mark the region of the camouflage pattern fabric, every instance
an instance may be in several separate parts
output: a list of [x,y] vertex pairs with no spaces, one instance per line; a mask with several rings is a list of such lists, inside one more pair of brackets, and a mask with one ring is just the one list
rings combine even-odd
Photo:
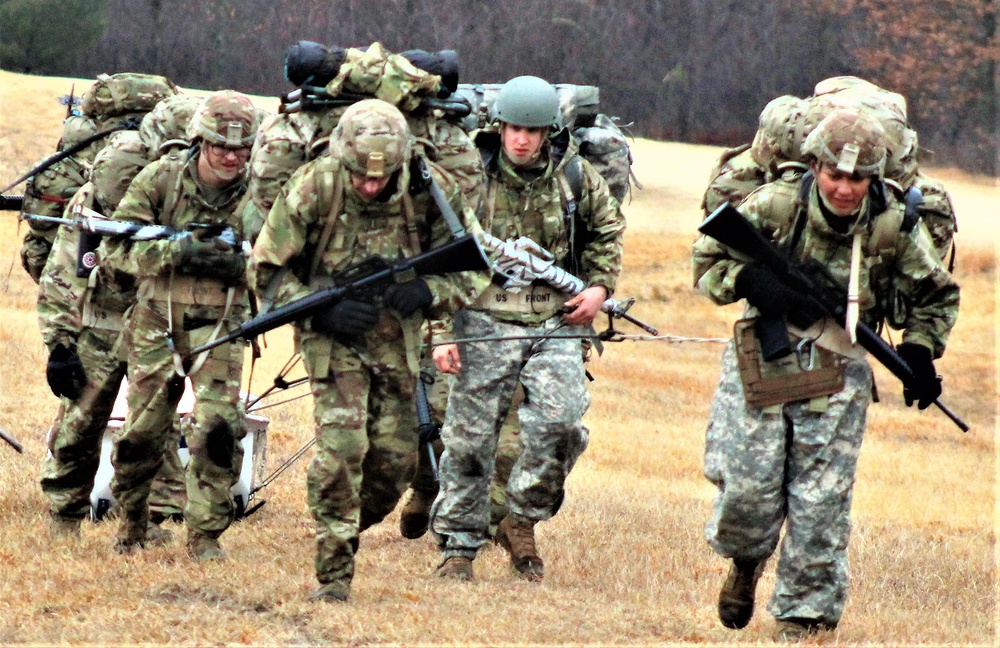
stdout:
[[445,558],[458,554],[472,559],[487,540],[490,521],[490,484],[495,472],[500,422],[497,412],[509,412],[517,383],[524,387],[525,400],[518,409],[521,452],[511,469],[506,492],[506,505],[511,513],[537,522],[555,516],[563,500],[565,479],[588,443],[589,435],[581,419],[589,404],[579,340],[569,339],[544,339],[545,335],[580,333],[581,328],[566,326],[558,315],[534,326],[502,322],[485,312],[465,309],[456,320],[456,336],[463,337],[542,336],[536,339],[460,343],[463,369],[452,381],[445,425],[441,433],[445,448],[440,465],[440,493],[432,508],[431,528]]
[[952,200],[949,193],[942,182],[918,172],[913,181],[913,186],[919,190],[923,197],[923,203],[919,210],[922,221],[928,230],[939,258],[950,269],[951,264],[949,257],[953,250],[954,236],[957,231],[957,220]]
[[710,214],[727,201],[738,206],[746,196],[770,180],[767,169],[757,162],[748,144],[724,152],[710,175],[709,184],[702,201],[702,208],[706,216]]
[[[311,321],[296,324],[296,338],[313,391],[317,450],[307,472],[307,491],[317,530],[316,574],[320,583],[351,582],[359,531],[378,522],[394,509],[416,467],[417,440],[414,395],[422,315],[418,312],[406,318],[384,309],[374,329],[358,338],[341,340],[312,330]],[[450,231],[427,192],[409,195],[409,166],[404,165],[385,192],[386,200],[363,201],[351,188],[349,174],[338,159],[323,156],[302,166],[282,189],[255,244],[247,272],[256,291],[263,296],[281,268],[288,266],[274,291],[276,307],[330,284],[332,277],[349,266],[375,254],[389,260],[437,247],[451,240]],[[484,272],[425,277],[433,297],[428,316],[441,321],[472,300],[489,280]],[[431,168],[444,193],[469,232],[478,232],[478,223],[462,197],[457,184],[437,168]],[[343,192],[326,249],[316,250],[321,231],[327,226],[335,191]],[[319,255],[315,276],[309,277],[315,255]],[[415,233],[420,249],[414,249],[410,230]],[[412,216],[407,215],[406,203],[412,201]]]
[[845,389],[830,397],[825,414],[810,412],[808,400],[786,404],[781,411],[774,413],[746,405],[732,342],[723,355],[721,377],[712,406],[710,422],[706,436],[705,475],[718,489],[705,534],[712,549],[722,557],[761,560],[769,557],[778,545],[782,525],[787,523],[777,567],[776,584],[767,610],[778,619],[799,618],[834,624],[840,620],[846,598],[848,582],[847,550],[852,489],[872,385],[871,371],[865,360],[849,359],[845,372]]
[[[208,341],[217,323],[226,314],[221,333],[245,320],[248,309],[245,292],[237,286],[238,295],[228,313],[224,303],[225,288],[219,280],[176,275],[170,240],[136,241],[104,239],[98,252],[103,265],[136,275],[139,299],[129,319],[125,341],[128,347],[129,415],[112,457],[116,473],[111,488],[136,532],[144,529],[148,520],[147,503],[151,482],[163,458],[150,448],[162,448],[171,429],[175,408],[168,397],[169,387],[177,379],[167,333],[172,333],[172,343],[183,358],[195,347]],[[195,398],[190,427],[186,435],[191,456],[185,473],[188,499],[184,514],[189,530],[217,539],[235,518],[235,504],[229,489],[238,479],[242,458],[240,441],[246,432],[239,394],[245,345],[234,341],[211,350],[200,369],[191,375]],[[165,225],[181,231],[192,224],[229,225],[239,241],[244,237],[242,221],[234,212],[246,189],[246,177],[240,176],[219,191],[204,190],[196,179],[199,147],[190,154],[175,151],[150,164],[134,179],[113,218],[132,223]],[[194,284],[199,300],[181,296],[179,286]]]
[[[845,389],[829,397],[823,412],[809,401],[796,401],[764,408],[747,406],[731,343],[723,357],[722,376],[714,402],[706,439],[705,474],[719,488],[713,514],[705,533],[713,549],[727,558],[764,559],[775,550],[782,524],[787,523],[770,611],[779,619],[794,618],[836,624],[842,612],[847,583],[847,547],[851,493],[871,389],[871,372],[865,360],[845,356]],[[958,313],[959,289],[938,259],[925,227],[899,232],[897,256],[891,268],[880,267],[880,259],[871,257],[868,244],[873,218],[887,218],[890,214],[871,215],[864,203],[860,216],[843,232],[834,231],[820,210],[817,184],[812,185],[800,241],[791,254],[797,259],[816,259],[843,285],[847,286],[853,235],[861,232],[860,306],[863,318],[875,326],[900,295],[905,301],[903,340],[926,346],[939,358]],[[749,221],[778,246],[788,250],[797,210],[795,202],[802,176],[790,174],[753,192],[739,208]],[[694,285],[718,305],[735,302],[734,282],[745,263],[713,239],[703,235],[693,246]],[[889,209],[899,212],[904,206],[892,201]]]

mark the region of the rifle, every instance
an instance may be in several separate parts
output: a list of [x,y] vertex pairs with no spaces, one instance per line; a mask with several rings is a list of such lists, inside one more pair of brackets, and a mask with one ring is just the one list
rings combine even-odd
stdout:
[[4,430],[0,429],[0,437],[10,445],[13,449],[19,453],[23,453],[23,448],[22,444],[18,442],[15,438]]
[[283,325],[301,320],[329,307],[352,294],[382,292],[397,276],[438,275],[460,272],[488,270],[489,263],[483,250],[473,235],[467,234],[443,245],[409,258],[403,259],[396,265],[391,265],[376,256],[360,264],[366,271],[350,273],[350,278],[328,288],[322,289],[247,321],[227,334],[192,350],[189,356],[193,356],[239,338],[248,340]]
[[138,128],[139,120],[131,118],[116,126],[93,134],[66,149],[55,153],[39,163],[33,168],[6,187],[0,190],[0,194],[5,193],[22,182],[29,179],[59,162],[73,155],[98,140],[120,130],[134,130]]
[[[134,241],[146,241],[166,239],[177,233],[175,229],[161,225],[148,225],[112,220],[97,212],[77,204],[72,211],[74,218],[67,218],[27,213],[20,215],[24,220],[57,224],[79,229],[88,233],[114,237],[128,238]],[[217,231],[220,237],[224,237],[227,229],[232,234],[231,226],[195,223],[191,223],[185,228],[192,230],[196,229]],[[236,240],[234,234],[229,235],[228,242]]]
[[24,199],[24,195],[18,195],[0,194],[0,211],[20,211],[23,207]]
[[[363,100],[373,98],[369,95],[342,92],[336,95],[331,95],[326,92],[325,88],[305,85],[281,97],[279,113],[290,113],[348,106]],[[441,110],[449,115],[460,119],[470,114],[472,110],[472,104],[464,97],[456,93],[444,99],[429,97],[423,98],[419,105],[424,108]]]
[[[846,302],[846,291],[824,266],[814,262],[797,265],[790,261],[781,250],[758,230],[731,204],[725,203],[713,212],[697,229],[702,233],[765,266],[773,272],[787,285],[807,295],[811,295],[815,302],[841,326],[845,326],[847,313]],[[909,383],[914,376],[911,368],[884,339],[863,322],[858,321],[856,328],[858,343],[878,361],[905,384]],[[938,398],[933,403],[965,433],[970,427]]]
[[[587,288],[582,280],[554,265],[554,258],[552,254],[527,237],[505,241],[484,232],[482,236],[485,248],[498,256],[497,261],[493,265],[493,271],[505,277],[504,288],[516,293],[536,280],[543,281],[554,288],[575,296]],[[636,301],[631,298],[621,301],[609,298],[601,306],[600,310],[613,318],[625,319],[654,336],[658,335],[659,330],[626,313]]]
[[434,379],[429,376],[425,378],[424,372],[420,372],[417,377],[416,398],[416,407],[418,422],[418,439],[426,445],[431,467],[436,481],[439,481],[439,475],[437,461],[432,442],[440,437],[441,425],[433,421],[430,414],[430,407],[428,395],[428,383],[433,384]]

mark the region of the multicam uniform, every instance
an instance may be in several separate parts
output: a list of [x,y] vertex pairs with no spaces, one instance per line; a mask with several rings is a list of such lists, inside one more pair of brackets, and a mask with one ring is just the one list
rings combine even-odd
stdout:
[[[135,300],[135,289],[130,277],[104,269],[96,269],[86,262],[94,255],[80,257],[81,238],[85,236],[78,228],[61,227],[57,235],[40,281],[38,306],[39,322],[44,341],[51,351],[59,345],[77,350],[88,382],[77,400],[63,398],[61,412],[49,437],[49,454],[44,463],[40,480],[43,491],[50,500],[50,513],[53,518],[71,520],[84,518],[90,506],[89,497],[100,460],[101,442],[125,373],[125,350],[119,343],[125,313]],[[183,471],[178,454],[179,429],[175,424],[166,441],[164,462],[153,482],[149,505],[155,519],[181,514],[186,499],[182,477]],[[101,211],[94,198],[94,186],[88,182],[77,193],[67,206],[67,214],[77,205]],[[127,137],[135,133],[122,133],[117,138]]]
[[[456,316],[455,333],[457,338],[524,336],[535,339],[460,343],[462,369],[452,382],[446,422],[442,433],[445,449],[440,468],[441,490],[433,509],[431,526],[446,559],[453,556],[473,557],[486,540],[490,518],[489,493],[502,414],[508,412],[517,383],[524,387],[525,400],[519,409],[521,453],[511,471],[506,493],[509,512],[533,522],[552,518],[562,502],[565,479],[588,442],[588,433],[581,419],[589,403],[579,339],[544,339],[548,336],[586,332],[563,322],[560,310],[567,296],[539,283],[519,293],[510,293],[492,284],[474,304]],[[575,147],[557,149],[549,140],[535,166],[517,172],[499,151],[488,169],[488,190],[482,211],[484,228],[500,239],[527,236],[552,253],[565,268],[572,264],[563,200],[566,165],[577,155]],[[579,252],[578,276],[589,286],[604,286],[611,295],[620,272],[624,219],[603,178],[587,161],[580,159],[583,179],[576,226],[587,228],[594,237]]]
[[[163,458],[151,449],[162,447],[170,431],[177,401],[171,401],[168,386],[180,381],[177,364],[194,348],[228,332],[246,318],[248,303],[244,280],[228,287],[219,279],[186,274],[184,266],[177,266],[171,240],[143,241],[103,241],[101,262],[136,275],[138,296],[124,336],[128,347],[129,415],[112,457],[116,473],[111,487],[126,516],[125,533],[118,539],[128,546],[146,524],[150,483]],[[191,546],[191,533],[217,539],[234,520],[235,506],[229,489],[237,482],[242,459],[241,439],[245,435],[244,414],[239,398],[245,344],[238,340],[219,346],[184,363],[181,368],[191,379],[196,400],[186,434],[190,455],[186,476],[188,501],[184,513]],[[173,152],[149,165],[136,177],[114,215],[115,219],[134,223],[164,225],[179,231],[219,227],[231,227],[237,250],[244,239],[243,223],[234,211],[246,191],[246,179],[242,175],[221,189],[210,189],[197,180],[198,147],[189,152]]]
[[[705,535],[713,549],[723,557],[762,561],[775,551],[783,523],[787,525],[769,611],[778,619],[801,619],[835,627],[845,603],[847,583],[847,548],[852,487],[872,388],[872,374],[863,352],[850,344],[845,331],[828,318],[804,332],[789,326],[793,341],[827,331],[817,342],[821,364],[838,361],[843,366],[844,386],[837,392],[766,407],[748,405],[738,366],[734,342],[726,348],[706,439],[705,474],[719,489]],[[862,317],[873,325],[890,310],[895,295],[904,295],[909,306],[903,319],[904,339],[932,349],[935,358],[940,356],[957,315],[959,289],[939,262],[925,228],[908,224],[899,232],[894,261],[870,250],[873,224],[882,217],[901,221],[902,205],[892,200],[885,214],[873,214],[864,206],[860,217],[845,232],[834,229],[821,212],[817,185],[810,190],[801,235],[792,252],[794,259],[820,261],[840,283],[847,286],[853,237],[861,236],[860,306]],[[803,176],[793,172],[751,194],[739,209],[756,228],[781,247],[789,245],[797,218],[795,201]],[[736,278],[745,265],[712,238],[702,237],[694,244],[694,279],[699,290],[719,305],[736,301]],[[783,360],[763,364],[765,370],[802,372],[794,362]]]
[[[344,597],[352,578],[359,531],[382,520],[394,508],[411,477],[416,463],[417,441],[414,395],[423,317],[419,312],[405,318],[383,307],[372,331],[351,339],[317,332],[309,320],[296,325],[296,341],[311,381],[318,445],[307,475],[309,504],[317,525],[316,573],[320,584],[343,586],[337,598]],[[263,295],[273,290],[277,307],[332,283],[337,273],[375,254],[389,261],[446,244],[452,236],[424,184],[413,185],[409,164],[404,164],[380,198],[365,203],[351,188],[349,171],[339,157],[325,155],[299,169],[279,195],[254,248],[249,271],[255,288]],[[486,282],[486,276],[452,275],[425,278],[434,298],[427,316],[440,321],[471,301]],[[479,229],[454,180],[430,164],[434,177],[468,231]],[[317,249],[324,229],[330,227],[327,246]],[[290,269],[269,289],[281,267]],[[448,327],[440,323],[432,328],[442,332]],[[330,222],[330,211],[336,211],[336,221]]]

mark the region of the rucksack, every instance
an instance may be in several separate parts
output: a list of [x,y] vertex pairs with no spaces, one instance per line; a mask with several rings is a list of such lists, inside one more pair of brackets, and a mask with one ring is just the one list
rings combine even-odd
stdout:
[[[563,125],[572,135],[578,144],[580,155],[594,166],[608,184],[613,196],[620,202],[624,201],[634,183],[637,188],[643,188],[632,172],[633,157],[625,134],[615,118],[599,112],[599,89],[595,86],[586,86],[570,84],[554,84],[559,99]],[[463,128],[468,132],[484,127],[492,121],[493,106],[502,84],[459,84],[456,93],[470,102],[473,111],[462,122]],[[567,173],[574,200],[579,203],[582,189],[580,181],[573,178],[577,173],[567,167]]]
[[85,115],[95,118],[104,118],[137,112],[150,112],[160,100],[179,93],[176,84],[163,76],[127,72],[110,75],[100,74],[93,85],[83,96],[81,108]]

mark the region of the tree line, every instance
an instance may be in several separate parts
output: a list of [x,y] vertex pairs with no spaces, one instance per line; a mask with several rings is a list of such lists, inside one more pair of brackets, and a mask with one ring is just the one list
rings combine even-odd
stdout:
[[328,45],[363,47],[378,40],[391,51],[456,49],[461,56],[461,82],[498,83],[520,74],[533,74],[558,82],[600,86],[602,111],[621,117],[636,136],[730,146],[751,140],[762,106],[781,93],[807,97],[818,80],[847,73],[863,77],[907,97],[911,125],[919,131],[921,145],[937,164],[952,164],[978,173],[1000,174],[1000,34],[1000,0],[909,0],[903,4],[874,0],[625,0],[522,0],[512,3],[479,0],[209,0],[1,0],[0,68],[32,74],[89,77],[103,72],[140,71],[165,75],[184,87],[235,88],[248,93],[276,95],[291,89],[281,70],[285,49],[298,40],[313,40]]

